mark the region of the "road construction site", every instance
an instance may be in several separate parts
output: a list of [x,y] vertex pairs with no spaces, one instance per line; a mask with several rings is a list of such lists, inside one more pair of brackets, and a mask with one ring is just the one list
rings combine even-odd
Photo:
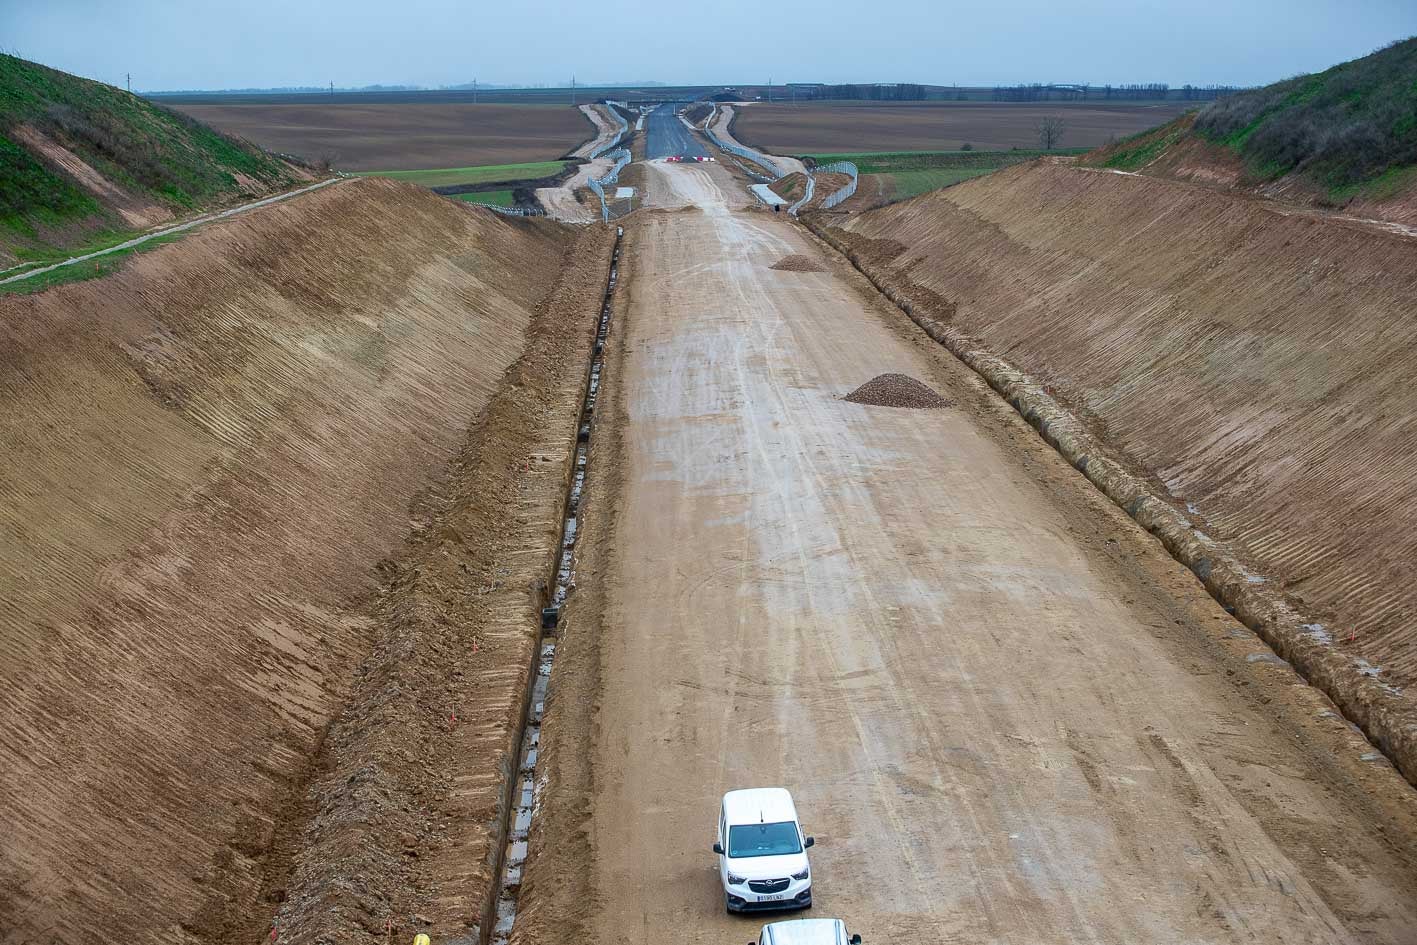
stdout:
[[[504,218],[390,181],[347,181],[213,225],[105,280],[0,303],[12,378],[1,390],[11,442],[0,486],[7,498],[0,788],[6,818],[0,892],[19,940],[182,942],[489,942],[507,890],[517,898],[510,943],[743,943],[761,922],[727,914],[711,847],[719,797],[735,787],[789,786],[813,846],[814,915],[840,917],[870,942],[1413,943],[1417,922],[1417,792],[1359,729],[971,369],[877,287],[959,311],[1007,278],[983,260],[1016,252],[1040,297],[1067,281],[1044,237],[1021,229],[1045,214],[1032,191],[1000,210],[981,182],[940,210],[951,240],[863,216],[797,219],[759,207],[733,164],[641,162],[642,207],[611,226]],[[930,282],[908,262],[924,254],[969,276]],[[1036,374],[1065,355],[1039,342],[1025,352]],[[647,130],[688,128],[656,111]]]
[[[1205,592],[1192,574],[1098,493],[971,372],[930,339],[829,249],[783,217],[749,209],[725,166],[654,165],[658,201],[681,210],[648,214],[627,228],[617,368],[609,374],[616,433],[597,444],[619,468],[615,482],[602,485],[577,574],[593,590],[573,603],[543,739],[551,767],[524,888],[527,941],[726,942],[753,936],[752,921],[725,915],[709,846],[718,794],[743,785],[791,785],[808,831],[815,834],[815,910],[889,941],[1407,942],[1416,923],[1412,790],[1347,726],[1313,724],[1331,706]],[[860,385],[888,372],[919,380],[950,405],[925,410],[857,404],[843,399]],[[818,272],[773,268],[792,257],[817,261]]]

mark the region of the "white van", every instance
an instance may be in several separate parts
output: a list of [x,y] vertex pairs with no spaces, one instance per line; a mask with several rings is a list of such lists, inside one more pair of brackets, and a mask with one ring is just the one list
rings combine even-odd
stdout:
[[713,850],[719,859],[719,869],[728,913],[764,909],[810,908],[812,903],[810,868],[805,850],[814,844],[814,838],[803,835],[790,792],[781,788],[760,788],[731,791],[724,795]]
[[848,937],[845,923],[838,919],[799,919],[768,924],[763,927],[756,942],[750,942],[749,945],[861,945],[863,939],[858,933]]

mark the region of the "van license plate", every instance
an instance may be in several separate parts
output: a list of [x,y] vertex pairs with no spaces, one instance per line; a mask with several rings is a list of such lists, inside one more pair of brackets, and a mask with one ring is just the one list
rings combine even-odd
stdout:
[[759,895],[759,901],[778,901],[785,900],[786,898],[785,894],[772,894],[768,895]]

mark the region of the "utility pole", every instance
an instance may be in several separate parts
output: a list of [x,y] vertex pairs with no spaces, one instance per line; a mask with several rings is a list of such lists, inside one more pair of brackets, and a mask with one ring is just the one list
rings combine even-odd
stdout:
[[477,80],[475,77],[472,84],[473,88],[473,103],[476,104],[477,102]]
[[576,79],[574,75],[571,78],[571,103],[574,107],[576,103]]
[[772,94],[773,80],[771,75],[768,81],[768,102],[771,103],[772,101]]
[[126,80],[127,90],[131,95],[131,72],[126,74]]
[[334,95],[334,88],[333,83],[331,80],[329,84],[330,93],[333,98]]

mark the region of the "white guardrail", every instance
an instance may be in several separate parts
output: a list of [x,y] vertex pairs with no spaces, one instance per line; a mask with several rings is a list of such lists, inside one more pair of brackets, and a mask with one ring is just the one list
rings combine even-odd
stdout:
[[607,103],[606,109],[619,125],[619,130],[613,139],[593,149],[588,155],[588,160],[593,160],[600,155],[616,147],[620,142],[629,129],[628,123],[613,106],[613,103]]
[[712,122],[717,113],[716,106],[704,130],[712,142],[723,151],[739,156],[758,164],[772,173],[774,179],[785,176],[782,170],[764,155],[758,152],[734,143],[727,142],[720,138],[712,129]]
[[[788,212],[794,216],[815,197],[815,173],[842,173],[850,175],[849,183],[822,201],[820,209],[831,209],[848,199],[856,193],[859,181],[858,168],[851,162],[839,161],[807,171],[807,182],[803,197],[789,207]],[[725,141],[716,134],[712,127],[718,112],[716,105],[705,122],[703,130],[714,144],[722,150],[754,162],[772,173],[774,180],[785,176],[781,168],[760,152]]]
[[806,184],[803,196],[788,208],[788,213],[794,216],[796,216],[801,208],[809,203],[814,197],[816,180],[811,171],[806,172]]
[[604,187],[615,183],[621,170],[631,162],[632,156],[630,151],[623,148],[608,155],[615,158],[615,164],[609,172],[600,178],[591,178],[587,184],[598,197],[601,204],[603,222],[608,223],[609,219],[609,208],[606,201]]
[[842,161],[815,168],[813,173],[844,173],[850,176],[850,182],[823,200],[819,209],[831,209],[848,199],[856,193],[859,181],[859,172],[857,166],[850,162]]
[[506,207],[488,204],[474,204],[472,205],[485,207],[487,209],[503,215],[525,217],[546,216],[547,212],[543,208],[521,207]]

